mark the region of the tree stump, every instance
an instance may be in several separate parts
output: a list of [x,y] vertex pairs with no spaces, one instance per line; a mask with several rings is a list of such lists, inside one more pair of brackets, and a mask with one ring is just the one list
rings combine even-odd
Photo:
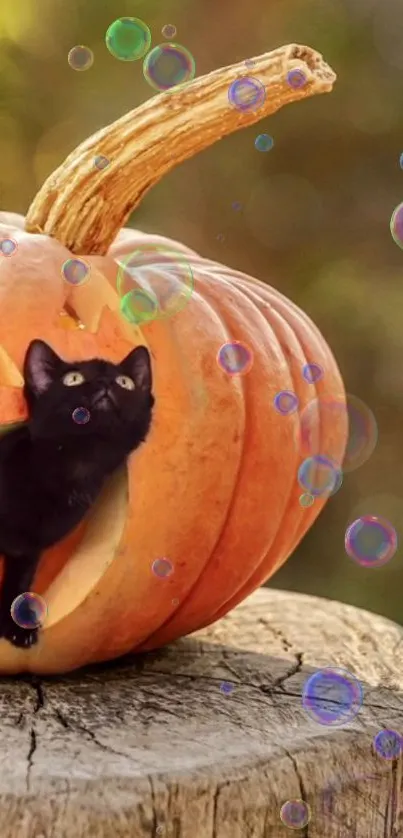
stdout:
[[[384,727],[403,733],[403,629],[382,617],[340,603],[283,591],[261,589],[216,624],[159,651],[92,668],[62,677],[4,679],[0,681],[2,716],[0,728],[2,765],[0,778],[1,838],[217,838],[278,838],[293,834],[308,838],[396,838],[403,835],[401,758],[388,760],[377,755],[372,739]],[[363,706],[354,719],[342,727],[328,727],[312,720],[300,702],[304,682],[318,667],[342,666],[360,679],[364,692]],[[301,797],[311,807],[309,825],[294,831],[284,825],[279,815],[283,803]]]

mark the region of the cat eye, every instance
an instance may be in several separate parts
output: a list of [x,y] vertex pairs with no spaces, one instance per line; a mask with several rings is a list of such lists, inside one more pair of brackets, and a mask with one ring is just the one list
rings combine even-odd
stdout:
[[71,371],[64,376],[62,380],[64,385],[69,386],[76,386],[82,384],[85,380],[85,379],[81,372],[77,371]]
[[116,377],[116,383],[123,388],[129,390],[134,390],[135,388],[135,384],[133,380],[133,379],[128,376],[122,375]]

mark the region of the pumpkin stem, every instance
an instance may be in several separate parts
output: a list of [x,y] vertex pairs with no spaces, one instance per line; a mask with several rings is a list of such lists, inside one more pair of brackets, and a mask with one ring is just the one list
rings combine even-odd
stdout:
[[[159,94],[84,141],[46,181],[31,204],[26,219],[26,231],[31,232],[41,229],[77,254],[105,254],[125,221],[148,190],[176,165],[229,134],[256,122],[287,104],[317,94],[331,91],[336,75],[317,52],[308,46],[286,45],[248,61],[246,66],[244,61],[212,72],[174,90]],[[255,78],[265,86],[266,99],[257,110],[241,111],[229,103],[228,91],[231,84],[242,77]],[[302,86],[292,86],[289,81],[289,71],[302,70]],[[98,155],[106,157],[110,164],[104,168],[97,169],[93,159]]]

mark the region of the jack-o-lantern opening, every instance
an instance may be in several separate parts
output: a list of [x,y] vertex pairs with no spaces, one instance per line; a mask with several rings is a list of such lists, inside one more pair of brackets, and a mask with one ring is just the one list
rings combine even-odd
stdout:
[[[33,588],[46,599],[48,613],[37,644],[23,650],[0,638],[0,672],[62,672],[138,649],[153,649],[216,620],[266,580],[285,561],[324,507],[325,494],[303,509],[298,485],[300,416],[307,404],[316,398],[311,431],[319,452],[341,464],[346,443],[347,417],[341,412],[331,421],[320,400],[344,400],[344,388],[338,367],[326,342],[309,318],[282,294],[263,283],[197,255],[181,243],[121,227],[146,192],[172,167],[219,139],[278,110],[282,105],[331,90],[336,76],[317,52],[305,46],[290,45],[254,59],[247,77],[256,77],[266,96],[257,109],[229,107],[228,88],[245,74],[243,62],[202,77],[175,91],[161,94],[84,142],[45,183],[29,209],[26,219],[11,213],[0,213],[0,237],[14,241],[10,258],[0,259],[0,428],[27,419],[21,373],[29,341],[41,337],[65,361],[101,358],[118,363],[137,346],[147,346],[152,362],[155,406],[150,434],[122,468],[112,475],[87,518],[60,543],[43,553]],[[141,306],[142,317],[133,317],[118,282],[134,255],[135,268],[130,286]],[[191,279],[172,308],[168,291],[177,282],[169,266],[173,251]],[[273,407],[277,393],[293,391],[296,408],[286,416]],[[78,260],[89,281],[65,282],[62,266]],[[300,373],[305,364],[314,362],[327,371],[318,382],[309,384]],[[232,368],[234,350],[222,353],[223,347],[243,347],[244,369]],[[94,156],[102,154],[111,164],[100,171],[94,165]],[[304,83],[293,88],[288,79],[295,68]],[[154,284],[158,280],[164,297],[156,301]]]

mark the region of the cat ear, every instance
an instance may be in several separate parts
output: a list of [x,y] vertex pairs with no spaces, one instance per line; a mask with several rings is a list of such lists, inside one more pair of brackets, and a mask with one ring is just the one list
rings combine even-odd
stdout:
[[133,380],[137,388],[144,390],[151,390],[152,386],[152,380],[151,359],[147,348],[143,346],[139,346],[130,352],[123,360],[119,366],[123,372],[130,376]]
[[36,398],[46,392],[56,378],[61,361],[59,357],[51,348],[48,344],[41,340],[32,340],[29,345],[25,356],[23,374],[26,387]]

